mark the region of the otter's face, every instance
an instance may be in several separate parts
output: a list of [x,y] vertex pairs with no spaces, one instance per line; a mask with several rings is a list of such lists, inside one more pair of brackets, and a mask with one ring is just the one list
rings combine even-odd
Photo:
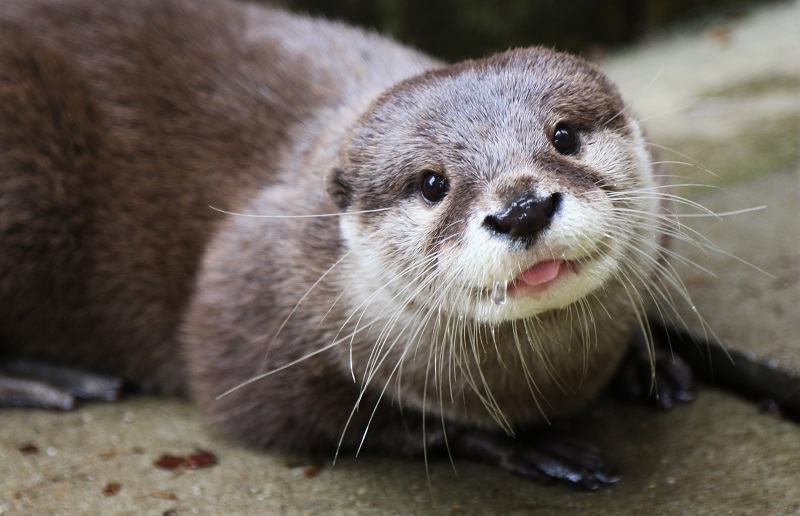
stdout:
[[652,194],[653,184],[650,160],[637,124],[629,118],[614,86],[598,70],[579,59],[540,49],[508,52],[483,61],[464,63],[408,80],[378,99],[355,127],[327,186],[338,204],[349,212],[368,212],[342,218],[342,233],[372,291],[364,294],[406,304],[413,310],[430,311],[493,322],[521,319],[566,306],[596,294],[608,281],[640,282],[653,265],[658,233],[658,207]]

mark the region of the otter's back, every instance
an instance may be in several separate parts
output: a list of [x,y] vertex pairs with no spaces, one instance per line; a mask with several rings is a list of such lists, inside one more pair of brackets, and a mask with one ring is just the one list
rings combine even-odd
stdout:
[[0,4],[0,248],[0,334],[9,349],[127,376],[167,390],[181,390],[184,382],[173,338],[208,240],[223,217],[208,206],[232,211],[276,179],[276,169],[322,126],[326,117],[357,97],[373,95],[381,86],[432,63],[417,54],[360,31],[324,24],[253,6],[207,1],[19,0]]

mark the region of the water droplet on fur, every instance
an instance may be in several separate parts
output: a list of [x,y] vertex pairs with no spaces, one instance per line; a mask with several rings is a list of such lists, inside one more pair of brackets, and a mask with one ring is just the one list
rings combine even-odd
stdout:
[[490,299],[494,305],[505,305],[507,298],[507,291],[508,283],[507,279],[502,281],[495,281],[493,287]]

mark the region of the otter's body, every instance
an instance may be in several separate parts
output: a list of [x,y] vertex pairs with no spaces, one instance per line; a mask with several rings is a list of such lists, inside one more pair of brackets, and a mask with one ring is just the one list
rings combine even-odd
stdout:
[[253,6],[205,1],[21,0],[0,5],[0,332],[5,353],[61,362],[127,378],[148,389],[192,395],[216,423],[245,442],[301,451],[367,448],[413,454],[468,429],[511,429],[569,414],[591,399],[614,371],[636,326],[658,258],[664,220],[648,155],[637,124],[629,118],[614,86],[595,68],[578,59],[542,49],[519,50],[449,67],[378,37],[354,29]]

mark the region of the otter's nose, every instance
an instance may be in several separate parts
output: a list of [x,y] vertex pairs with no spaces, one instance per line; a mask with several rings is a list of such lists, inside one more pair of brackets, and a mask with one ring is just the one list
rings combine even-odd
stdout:
[[549,197],[539,198],[531,194],[524,194],[509,204],[506,210],[496,215],[487,216],[483,225],[496,234],[507,235],[515,239],[528,240],[529,244],[535,240],[539,233],[548,227],[562,203],[562,194],[553,192]]

